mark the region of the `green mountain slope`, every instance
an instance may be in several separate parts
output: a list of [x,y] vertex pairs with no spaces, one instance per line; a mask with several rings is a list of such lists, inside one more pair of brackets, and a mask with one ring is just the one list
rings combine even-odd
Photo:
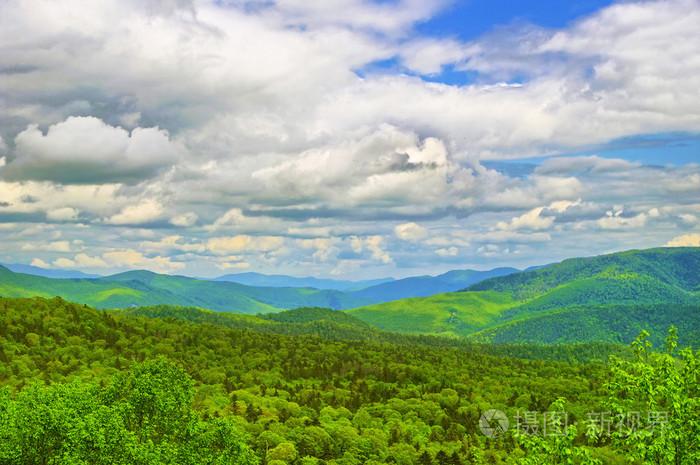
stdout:
[[526,272],[485,280],[471,286],[467,290],[489,290],[510,292],[520,298],[537,296],[560,285],[585,278],[598,277],[613,277],[620,280],[627,278],[633,279],[637,276],[648,276],[670,286],[687,291],[700,291],[700,248],[684,247],[682,248],[661,248],[642,250],[634,250],[587,258],[574,258]]
[[596,257],[573,259],[533,270],[486,280],[472,286],[465,291],[422,298],[408,299],[354,309],[349,313],[384,330],[401,332],[468,336],[480,341],[492,342],[562,342],[603,341],[616,342],[626,340],[644,326],[662,335],[671,323],[684,328],[690,340],[699,341],[700,313],[700,248],[664,248],[619,253]]
[[[436,277],[413,278],[391,282],[389,287],[374,286],[358,291],[344,291],[303,287],[269,287],[251,286],[232,282],[197,279],[183,276],[164,275],[142,270],[132,271],[94,279],[50,279],[46,277],[12,272],[0,265],[0,296],[13,297],[48,297],[59,296],[72,301],[91,305],[97,308],[122,308],[134,306],[167,305],[192,306],[221,311],[255,314],[301,307],[322,307],[336,309],[346,309],[414,295],[430,295],[449,290],[455,290],[495,275],[513,272],[513,269],[500,269],[483,272],[471,271],[455,271]],[[420,287],[413,280],[421,281]]]
[[[301,308],[273,313],[254,315],[247,315],[219,312],[193,307],[182,307],[162,305],[107,311],[116,317],[138,318],[143,317],[167,321],[181,321],[260,333],[293,336],[316,336],[325,340],[344,341],[368,341],[412,347],[421,346],[462,349],[475,353],[528,359],[555,360],[574,362],[605,361],[609,355],[630,356],[629,348],[626,344],[616,343],[583,343],[561,344],[553,346],[539,343],[497,344],[479,342],[478,338],[451,338],[427,335],[415,335],[382,331],[371,325],[345,312],[341,312],[322,308]],[[32,299],[42,305],[46,304],[40,299]],[[652,335],[660,337],[664,335]]]
[[[99,281],[107,283],[117,283],[131,287],[138,288],[144,285],[160,293],[168,293],[178,297],[178,301],[163,301],[154,303],[203,307],[215,310],[234,311],[245,313],[269,312],[275,309],[284,309],[319,306],[334,308],[345,308],[366,303],[366,301],[356,299],[339,291],[303,288],[255,287],[235,283],[204,280],[181,276],[163,275],[146,271],[132,271],[99,279]],[[239,305],[232,305],[237,301]]]
[[517,304],[508,294],[489,291],[483,292],[471,292],[449,293],[423,298],[404,299],[377,305],[362,307],[347,311],[353,316],[383,330],[410,333],[435,334],[456,336],[472,333],[498,320],[505,310],[511,308]]
[[663,331],[673,325],[677,327],[682,335],[680,343],[697,347],[700,343],[700,305],[643,304],[642,305],[611,305],[572,307],[539,314],[532,317],[508,322],[471,334],[468,339],[482,343],[510,343],[514,341],[521,343],[567,344],[583,341],[604,341],[616,343],[624,343],[637,335],[643,330],[651,330],[652,340],[656,346],[663,346]]
[[0,268],[0,295],[8,297],[28,297],[32,296],[49,297],[60,296],[66,299],[100,308],[128,307],[135,305],[155,305],[160,304],[205,306],[217,310],[250,313],[277,311],[276,307],[244,293],[232,286],[210,286],[215,283],[185,278],[170,277],[147,272],[135,272],[116,276],[112,279],[108,277],[97,279],[53,279],[10,272],[4,268]]
[[162,304],[204,307],[214,310],[244,313],[256,313],[273,312],[285,308],[294,308],[303,306],[346,307],[367,303],[348,296],[338,291],[320,290],[304,288],[266,288],[246,286],[235,283],[210,281],[178,276],[162,275],[146,271],[134,271],[97,279],[53,279],[11,272],[7,269],[0,267],[0,295],[8,297],[50,297],[59,296],[69,300],[101,308],[119,308]]

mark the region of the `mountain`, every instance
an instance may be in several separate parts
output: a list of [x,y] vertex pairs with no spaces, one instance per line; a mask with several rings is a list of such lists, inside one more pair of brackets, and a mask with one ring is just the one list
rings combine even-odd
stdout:
[[541,343],[595,341],[620,342],[645,327],[663,335],[670,324],[685,328],[686,334],[695,334],[700,328],[700,248],[661,248],[645,250],[636,250],[594,257],[572,259],[519,273],[488,279],[472,285],[464,291],[396,301],[349,310],[350,314],[383,330],[468,337],[483,342],[536,342]]
[[513,268],[497,268],[489,271],[466,270],[455,270],[436,276],[422,276],[406,278],[383,283],[354,292],[353,296],[363,300],[375,302],[387,302],[404,298],[429,296],[441,293],[457,291],[486,279],[516,273],[520,270]]
[[303,287],[250,286],[234,282],[205,280],[182,276],[165,275],[143,270],[135,270],[99,278],[57,279],[15,272],[3,267],[0,271],[0,296],[13,297],[28,297],[35,296],[48,297],[59,296],[69,300],[101,308],[123,308],[135,306],[164,305],[195,306],[220,311],[254,314],[272,312],[300,307],[324,307],[334,309],[348,309],[415,295],[427,295],[442,291],[462,288],[476,281],[504,271],[481,272],[463,271],[450,272],[440,276],[419,278],[422,286],[410,285],[412,280],[398,280],[399,286],[381,287],[394,282],[384,283],[364,289],[344,291]]
[[303,287],[328,290],[353,291],[388,282],[393,281],[393,278],[357,281],[323,279],[312,277],[296,277],[284,275],[269,275],[252,272],[229,274],[213,279],[217,281],[233,282],[249,286],[268,287]]
[[358,306],[366,303],[338,291],[320,290],[304,288],[276,288],[244,286],[236,283],[216,282],[180,276],[163,275],[147,271],[134,271],[93,279],[53,279],[12,272],[4,267],[0,267],[0,295],[7,297],[28,297],[33,296],[48,297],[59,296],[72,301],[91,305],[97,308],[123,308],[135,306],[166,304],[205,307],[213,310],[243,313],[261,313],[278,311],[285,308],[320,306],[335,308]]
[[84,273],[77,270],[48,269],[30,265],[20,264],[4,264],[4,267],[13,272],[58,279],[71,279],[94,278],[100,277],[101,275]]

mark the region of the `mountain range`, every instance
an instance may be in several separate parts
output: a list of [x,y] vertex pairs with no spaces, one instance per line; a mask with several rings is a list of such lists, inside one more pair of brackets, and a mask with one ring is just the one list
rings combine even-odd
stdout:
[[13,272],[57,279],[80,279],[99,278],[101,275],[86,273],[78,270],[56,269],[49,269],[31,265],[21,264],[3,264],[3,266]]
[[29,274],[13,272],[9,268],[0,266],[0,296],[11,297],[26,297],[35,296],[48,297],[59,296],[72,301],[100,308],[120,308],[159,304],[203,307],[214,310],[249,314],[273,312],[299,307],[323,307],[335,309],[346,309],[408,297],[422,296],[460,289],[484,279],[515,271],[514,269],[501,269],[486,271],[455,271],[434,277],[428,276],[390,281],[380,280],[379,285],[371,281],[357,282],[345,281],[347,287],[361,287],[355,290],[322,289],[310,287],[280,287],[283,282],[305,282],[306,278],[258,275],[242,278],[266,282],[267,286],[255,286],[220,280],[209,280],[180,276],[164,275],[142,270],[130,271],[106,277],[57,279]]
[[631,340],[644,328],[664,335],[669,325],[676,325],[689,338],[700,341],[700,248],[661,248],[645,250],[636,250],[594,257],[569,259],[562,262],[506,276],[488,279],[472,285],[463,291],[420,298],[403,299],[349,310],[350,314],[378,328],[390,331],[467,337],[478,342],[519,342],[558,343],[586,341],[602,341],[619,342]]
[[643,328],[662,335],[673,324],[688,341],[700,341],[700,248],[659,248],[644,250],[635,250],[587,258],[574,258],[520,272],[512,268],[499,268],[488,271],[458,270],[435,276],[420,276],[382,282],[358,290],[351,287],[373,282],[330,282],[325,285],[350,286],[348,290],[272,286],[295,281],[309,285],[314,278],[297,278],[246,274],[238,279],[269,284],[265,286],[251,286],[235,282],[166,275],[145,271],[132,271],[99,278],[55,279],[14,272],[0,265],[0,297],[57,297],[99,308],[124,308],[160,305],[193,307],[240,314],[272,314],[299,307],[319,307],[347,310],[346,314],[376,330],[398,333],[432,335],[464,338],[476,343],[567,343],[599,341],[617,343],[632,340]]
[[370,280],[353,281],[347,280],[324,279],[313,277],[297,277],[285,275],[271,275],[253,272],[244,272],[246,273],[227,274],[214,279],[215,281],[232,282],[249,286],[266,287],[297,287],[312,288],[324,290],[331,290],[350,291],[363,289],[368,287],[393,281],[393,278],[385,278]]

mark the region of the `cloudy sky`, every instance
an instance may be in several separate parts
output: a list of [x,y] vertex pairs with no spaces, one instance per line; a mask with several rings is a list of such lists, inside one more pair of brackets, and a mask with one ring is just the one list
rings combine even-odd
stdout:
[[411,0],[5,0],[0,3],[0,262],[77,269],[104,274],[134,268],[201,276],[250,271],[356,278],[434,273],[450,269],[541,264],[567,257],[662,245],[700,245],[700,0],[621,2],[599,1]]

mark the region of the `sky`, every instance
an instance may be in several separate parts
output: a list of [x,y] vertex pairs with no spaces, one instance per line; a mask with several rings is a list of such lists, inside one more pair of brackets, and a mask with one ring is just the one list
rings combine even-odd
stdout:
[[6,0],[0,3],[0,261],[105,274],[134,269],[205,277],[249,271],[355,279],[437,273],[466,268],[521,267],[627,249],[666,246],[700,246],[700,0],[639,1],[371,0],[104,0]]

